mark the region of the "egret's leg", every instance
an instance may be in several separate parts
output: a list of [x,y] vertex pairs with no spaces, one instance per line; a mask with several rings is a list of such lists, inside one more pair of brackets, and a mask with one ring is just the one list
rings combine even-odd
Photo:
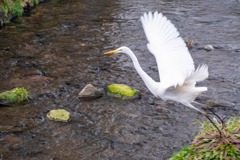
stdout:
[[203,115],[207,115],[207,113],[206,112],[195,107],[191,104],[189,103],[182,103],[185,105],[197,111],[197,112],[202,114]]
[[218,130],[220,138],[221,140],[222,136],[222,133],[218,126],[216,125],[206,112],[203,111],[198,109],[191,104],[190,103],[185,106],[187,106],[197,111],[199,111],[197,112],[205,116],[210,122],[211,123],[212,123],[214,127]]
[[219,139],[220,141],[222,137],[222,133],[218,126],[216,125],[208,115],[204,115],[214,126],[218,131],[219,133],[220,139]]
[[210,108],[206,105],[195,101],[192,102],[198,105],[202,106],[206,108],[215,116],[220,120],[222,126],[221,130],[222,129],[225,127],[225,124],[222,118],[217,114]]

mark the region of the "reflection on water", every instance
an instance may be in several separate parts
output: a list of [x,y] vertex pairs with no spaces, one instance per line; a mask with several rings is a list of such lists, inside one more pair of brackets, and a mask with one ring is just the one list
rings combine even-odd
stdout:
[[[146,47],[146,40],[139,19],[143,12],[156,10],[161,11],[175,24],[184,39],[194,39],[200,44],[198,48],[193,48],[191,52],[196,64],[205,63],[209,65],[210,71],[210,78],[202,84],[209,87],[209,91],[199,97],[198,101],[205,103],[209,100],[216,101],[224,106],[215,110],[223,116],[235,115],[239,113],[239,98],[240,80],[239,57],[240,48],[239,41],[240,17],[239,7],[235,1],[180,1],[133,1],[129,2],[123,1],[96,1],[72,0],[70,1],[53,1],[44,3],[34,9],[29,17],[22,17],[16,20],[16,23],[10,24],[0,31],[0,58],[1,74],[0,81],[1,85],[0,91],[22,86],[26,87],[32,92],[32,99],[27,103],[14,106],[0,108],[0,115],[1,119],[0,126],[0,152],[5,159],[138,159],[167,159],[173,152],[190,143],[193,137],[198,131],[199,125],[194,123],[201,117],[182,105],[173,103],[166,103],[153,97],[146,88],[134,69],[129,58],[124,55],[108,56],[102,55],[104,51],[124,45],[129,46],[136,54],[144,70],[152,76],[155,80],[159,80],[155,59],[148,51]],[[102,89],[109,83],[125,83],[141,90],[142,94],[142,99],[130,101],[123,101],[105,96],[103,98],[92,101],[82,101],[76,98],[78,93],[88,82]],[[63,108],[69,111],[72,116],[72,121],[66,124],[53,122],[46,119],[46,114],[50,109]],[[211,52],[206,52],[200,47],[211,43],[216,49]]]

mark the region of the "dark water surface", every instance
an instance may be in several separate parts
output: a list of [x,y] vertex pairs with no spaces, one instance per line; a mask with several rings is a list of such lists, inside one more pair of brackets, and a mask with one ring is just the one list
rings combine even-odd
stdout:
[[[102,52],[124,45],[129,46],[136,54],[144,70],[158,81],[158,74],[155,59],[148,51],[146,47],[147,42],[139,18],[143,12],[159,10],[164,13],[176,26],[184,39],[192,39],[198,42],[198,46],[190,50],[196,64],[209,64],[210,78],[200,84],[208,87],[209,91],[201,95],[197,100],[202,103],[213,101],[219,104],[215,111],[222,116],[239,115],[240,93],[240,7],[235,0],[208,0],[204,1],[194,0],[182,0],[146,1],[140,0],[124,1],[118,0],[114,1],[108,0],[75,0],[63,1],[59,0],[43,3],[33,10],[31,16],[18,18],[14,23],[7,26],[0,31],[0,91],[22,86],[27,88],[31,91],[32,99],[26,103],[12,106],[0,107],[0,154],[3,159],[80,160],[124,159],[139,160],[166,160],[183,146],[189,144],[198,132],[200,125],[194,122],[203,118],[191,110],[179,104],[173,103],[167,103],[153,97],[147,89],[134,69],[130,60],[126,55],[104,56]],[[88,82],[101,89],[112,83],[124,83],[141,90],[142,98],[137,100],[125,101],[112,98],[105,95],[100,99],[89,101],[82,101],[77,98],[78,93]],[[54,122],[46,119],[46,114],[50,109],[62,108],[67,110],[71,113],[72,121],[68,123]],[[216,48],[211,53],[200,48],[210,43]]]

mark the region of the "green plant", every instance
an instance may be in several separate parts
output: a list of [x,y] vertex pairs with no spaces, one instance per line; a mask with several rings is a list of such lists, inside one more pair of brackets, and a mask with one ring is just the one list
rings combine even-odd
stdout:
[[[5,16],[6,16],[10,13],[11,13],[15,16],[20,16],[22,15],[24,11],[23,7],[23,0],[4,0],[0,1],[0,7],[4,12]],[[39,0],[29,0],[24,2],[25,3],[34,3],[32,4],[37,5],[39,2]]]
[[183,148],[182,148],[180,152],[179,150],[179,152],[174,154],[170,159],[171,160],[187,160],[191,157],[188,156],[193,154],[193,148],[189,147],[191,146],[187,146]]
[[6,16],[8,14],[9,10],[8,6],[5,4],[1,4],[0,7],[3,11],[4,12],[4,16]]
[[15,3],[11,0],[3,0],[2,2],[1,0],[0,6],[4,12],[5,16],[7,16],[7,15],[11,10],[11,9],[14,4]]
[[23,12],[22,1],[23,0],[16,0],[13,5],[12,8],[12,13],[16,16],[21,16]]
[[225,126],[221,126],[221,124],[216,121],[217,127],[221,128],[222,136],[220,139],[219,134],[211,123],[207,122],[203,122],[202,125],[202,129],[199,135],[195,137],[195,138],[190,146],[186,147],[185,147],[180,151],[179,152],[174,154],[170,159],[171,160],[196,160],[200,159],[209,160],[228,160],[240,159],[240,117],[236,118],[231,118],[223,125]]

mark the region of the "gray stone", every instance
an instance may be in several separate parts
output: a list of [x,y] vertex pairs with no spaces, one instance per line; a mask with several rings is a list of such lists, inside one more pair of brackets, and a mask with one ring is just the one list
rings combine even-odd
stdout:
[[78,98],[86,100],[96,99],[97,98],[102,97],[103,93],[103,92],[96,88],[91,84],[86,85],[83,89],[82,89],[78,95]]
[[211,45],[207,45],[203,48],[207,51],[213,51],[214,49],[215,48]]

